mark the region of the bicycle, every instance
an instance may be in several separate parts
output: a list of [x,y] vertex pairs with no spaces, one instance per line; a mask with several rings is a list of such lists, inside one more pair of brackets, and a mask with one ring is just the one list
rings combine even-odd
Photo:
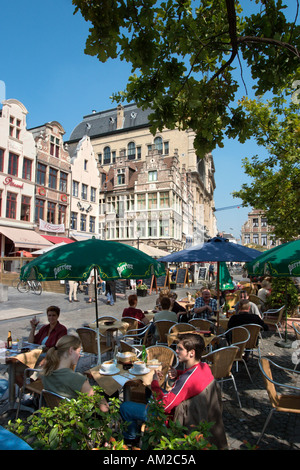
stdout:
[[34,294],[39,295],[42,293],[42,286],[40,282],[35,280],[21,281],[23,280],[19,281],[17,287],[18,291],[22,293],[26,293],[33,290]]

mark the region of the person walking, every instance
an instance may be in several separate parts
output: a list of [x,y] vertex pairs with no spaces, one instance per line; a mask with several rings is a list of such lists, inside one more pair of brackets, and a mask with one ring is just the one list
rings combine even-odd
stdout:
[[69,302],[75,301],[73,302],[79,302],[79,300],[77,298],[77,294],[78,282],[77,282],[73,280],[69,280]]

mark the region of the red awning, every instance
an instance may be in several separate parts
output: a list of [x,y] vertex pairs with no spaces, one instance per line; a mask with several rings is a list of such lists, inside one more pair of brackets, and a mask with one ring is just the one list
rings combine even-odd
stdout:
[[53,236],[49,236],[43,235],[41,236],[52,243],[56,244],[64,242],[65,243],[72,243],[75,241],[65,237]]

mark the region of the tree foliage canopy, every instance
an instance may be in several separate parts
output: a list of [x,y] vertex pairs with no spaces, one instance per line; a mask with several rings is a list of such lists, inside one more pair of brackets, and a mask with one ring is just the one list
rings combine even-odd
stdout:
[[259,0],[247,1],[256,11],[248,16],[244,16],[241,2],[233,0],[119,0],[73,0],[76,14],[79,10],[84,18],[91,23],[90,33],[87,39],[85,53],[96,56],[101,62],[117,58],[132,63],[132,74],[128,79],[126,89],[113,95],[115,101],[136,102],[140,108],[150,107],[153,111],[150,118],[152,132],[166,128],[194,129],[196,136],[194,144],[198,155],[211,151],[217,146],[222,147],[223,136],[236,137],[242,142],[249,137],[244,110],[233,102],[239,85],[234,72],[243,59],[250,70],[257,96],[269,91],[278,95],[283,87],[291,87],[299,63],[300,37],[300,26],[295,23],[300,0],[294,0],[295,10],[295,21],[288,23],[282,0]]
[[289,100],[289,105],[283,97],[276,97],[266,103],[256,100],[242,99],[241,104],[247,114],[247,127],[259,146],[263,146],[269,154],[266,158],[261,158],[257,155],[243,160],[245,173],[253,179],[252,184],[243,184],[241,190],[234,193],[234,196],[242,199],[244,205],[248,205],[264,211],[269,224],[274,227],[274,233],[277,238],[287,241],[299,236],[300,218],[300,118],[299,113],[300,105]]

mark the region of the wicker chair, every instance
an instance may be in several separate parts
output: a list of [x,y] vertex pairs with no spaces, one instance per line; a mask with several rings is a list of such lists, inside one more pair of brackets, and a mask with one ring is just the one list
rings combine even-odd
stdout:
[[247,329],[250,333],[250,337],[245,346],[245,350],[249,350],[252,354],[252,358],[254,353],[252,352],[257,351],[260,359],[261,356],[259,342],[259,337],[262,330],[262,326],[255,324],[244,324],[243,327]]
[[166,320],[159,320],[155,322],[155,324],[158,335],[159,336],[157,342],[156,340],[156,344],[161,344],[166,345],[168,344],[167,337],[168,332],[171,327],[177,323],[172,321]]
[[147,360],[158,359],[162,366],[162,372],[164,377],[159,381],[160,386],[162,386],[166,380],[165,378],[167,375],[169,368],[172,367],[176,368],[179,362],[175,351],[167,346],[163,345],[153,345],[146,348],[147,354]]
[[292,322],[292,326],[294,330],[296,336],[296,340],[300,341],[300,324],[296,322]]
[[122,339],[119,344],[120,352],[124,353],[125,352],[130,352],[134,353],[138,358],[141,354],[142,352],[142,345],[135,344],[137,345],[130,344],[125,341]]
[[285,308],[285,306],[280,307],[282,308],[276,309],[270,309],[264,312],[263,315],[263,319],[264,323],[268,325],[275,326],[279,335],[279,336],[282,341],[282,336],[279,327],[282,328],[282,323],[281,325],[283,315]]
[[231,333],[231,344],[232,346],[236,346],[240,349],[237,353],[235,358],[236,370],[238,370],[238,363],[241,362],[243,363],[246,369],[248,375],[251,381],[252,382],[253,382],[246,362],[243,357],[244,352],[247,344],[250,338],[250,331],[245,328],[241,326],[236,326],[238,327],[234,327],[229,330],[227,330],[226,335]]
[[[96,330],[87,327],[83,327],[76,330],[76,331],[80,338],[82,345],[83,352],[95,355],[97,358],[98,354],[97,335]],[[107,345],[107,339],[105,335],[102,335],[99,331],[100,341],[100,355],[104,354],[108,352],[112,352],[114,348],[114,344]]]
[[66,400],[69,401],[69,399],[61,395],[60,395],[48,390],[42,389],[40,399],[40,407],[44,406],[43,405],[43,400],[46,404],[46,407],[53,409],[59,405],[62,400]]
[[231,372],[232,367],[239,349],[237,346],[227,346],[229,347],[224,347],[211,352],[204,356],[202,356],[202,360],[210,364],[211,370],[214,377],[222,385],[224,381],[232,380],[240,408],[242,407],[239,396],[234,377]]
[[[295,386],[284,384],[274,381],[271,369],[271,365],[287,373],[295,373],[299,374],[300,372],[281,367],[272,361],[266,358],[259,359],[259,365],[271,405],[271,409],[268,415],[262,431],[256,445],[259,444],[265,432],[267,426],[272,416],[274,411],[300,414],[300,388]],[[275,386],[289,388],[294,391],[294,394],[278,394]]]
[[[181,322],[183,323],[176,323],[176,324],[171,326],[168,332],[168,334],[173,334],[171,333],[177,334],[190,331],[194,331],[196,329],[195,326],[191,325],[192,324]],[[172,344],[175,344],[174,340]]]
[[239,301],[239,293],[227,293],[225,297],[226,303],[230,306],[228,307],[233,308],[235,304]]
[[138,326],[139,322],[138,320],[132,317],[122,317],[121,320],[122,322],[130,324],[129,325],[128,330],[131,330],[129,331],[133,332],[138,330]]
[[35,372],[40,372],[40,369],[34,368],[25,368],[24,373],[23,384],[20,388],[19,386],[18,403],[16,415],[16,419],[18,419],[20,410],[21,408],[21,402],[24,395],[27,392],[31,394],[36,395],[40,397],[43,387],[42,382],[40,378],[35,378],[37,379],[33,380],[29,377]]
[[133,346],[134,345],[143,345],[147,346],[148,342],[151,342],[150,335],[150,329],[152,325],[151,322],[144,327],[139,329],[132,330],[128,330],[124,336],[122,338],[125,342],[132,341]]
[[188,322],[196,328],[202,330],[212,331],[214,334],[216,328],[214,323],[212,321],[199,318],[194,318],[190,320]]

